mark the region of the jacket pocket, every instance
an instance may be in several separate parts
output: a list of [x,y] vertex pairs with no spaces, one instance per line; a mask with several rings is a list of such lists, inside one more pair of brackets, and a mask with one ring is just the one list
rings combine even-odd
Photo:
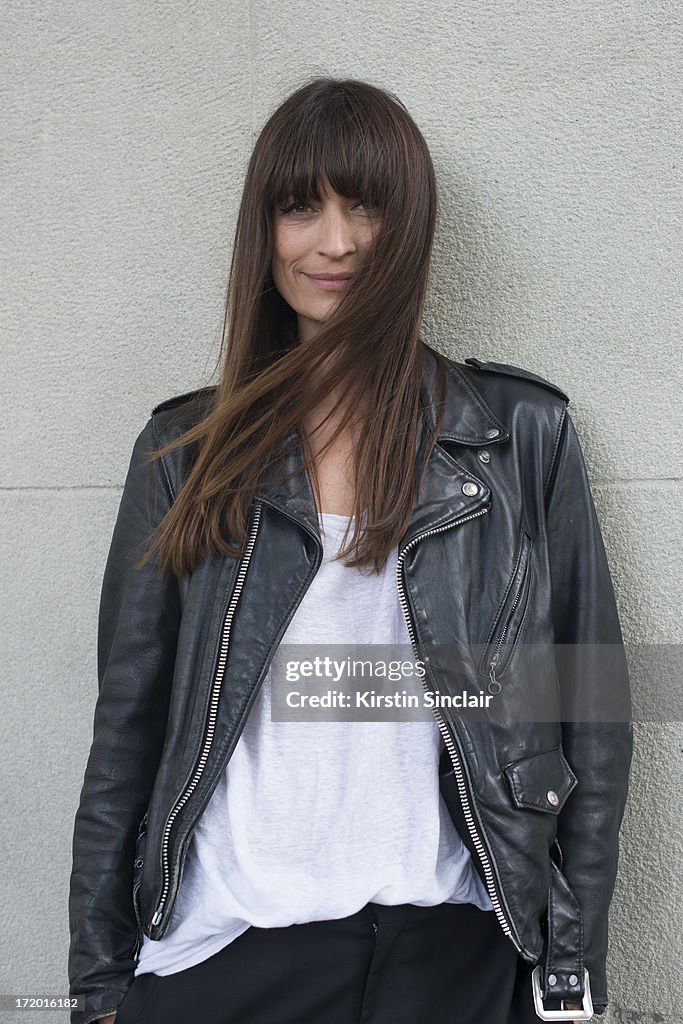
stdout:
[[530,809],[556,815],[560,812],[570,794],[577,784],[578,780],[560,748],[556,747],[519,760],[506,765],[503,770],[509,784],[513,801],[517,807]]
[[136,940],[132,953],[132,958],[136,960],[143,942],[143,932],[139,900],[139,890],[141,882],[147,829],[148,813],[145,814],[140,824],[136,841],[133,871],[132,899],[135,915],[137,931]]
[[526,531],[522,531],[515,561],[515,566],[503,599],[500,610],[490,631],[480,663],[480,671],[489,678],[488,688],[490,693],[497,694],[502,689],[499,679],[506,670],[514,650],[514,645],[523,623],[528,602],[530,588],[532,539]]

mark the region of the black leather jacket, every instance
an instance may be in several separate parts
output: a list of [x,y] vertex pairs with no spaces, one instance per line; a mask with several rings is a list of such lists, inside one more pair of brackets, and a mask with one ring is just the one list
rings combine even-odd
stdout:
[[[435,711],[444,743],[439,775],[443,798],[489,892],[499,924],[528,965],[540,964],[542,993],[580,999],[587,967],[596,1012],[607,1004],[605,968],[609,909],[617,870],[618,834],[626,800],[632,745],[630,711],[621,721],[601,722],[600,704],[608,688],[629,709],[629,680],[613,587],[579,443],[567,409],[568,398],[557,386],[523,369],[468,358],[464,364],[448,360],[447,412],[424,478],[424,489],[399,547],[397,588],[412,641],[435,651],[426,684],[442,693],[491,689],[504,713],[495,722],[471,721],[451,710]],[[243,558],[212,557],[186,577],[161,579],[152,560],[137,574],[130,567],[178,492],[193,449],[188,445],[145,467],[144,453],[184,431],[202,413],[210,388],[176,397],[157,406],[135,442],[104,574],[99,614],[97,699],[93,737],[75,821],[70,889],[70,993],[85,995],[85,1010],[72,1011],[71,1024],[85,1024],[117,1009],[130,985],[143,932],[154,940],[164,936],[179,885],[189,840],[240,735],[275,650],[323,557],[309,477],[278,483],[266,479],[251,516]],[[428,348],[422,395],[434,422],[435,355]],[[300,464],[300,437],[292,430],[285,442],[287,469]],[[555,713],[543,722],[516,712],[547,701]],[[440,644],[477,654],[439,658]],[[518,655],[526,644],[533,658]]]

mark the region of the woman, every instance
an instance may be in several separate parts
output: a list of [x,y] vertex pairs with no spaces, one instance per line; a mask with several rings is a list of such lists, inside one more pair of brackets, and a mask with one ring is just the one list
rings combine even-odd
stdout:
[[[425,140],[399,100],[374,86],[352,80],[316,79],[290,95],[264,126],[250,160],[236,232],[220,383],[157,405],[135,444],[103,579],[98,642],[99,689],[92,744],[75,824],[70,899],[70,993],[84,997],[71,1022],[250,1024],[456,1021],[460,1024],[525,1024],[553,1011],[562,1019],[585,1019],[606,1007],[607,925],[631,753],[627,671],[612,584],[578,441],[560,388],[526,371],[473,359],[457,364],[428,347],[419,337],[436,213],[435,177]],[[274,715],[282,691],[274,655],[301,643],[324,656],[329,645],[405,645],[424,674],[403,683],[405,693],[433,709],[413,719]],[[304,677],[295,689],[309,698],[316,687]]]

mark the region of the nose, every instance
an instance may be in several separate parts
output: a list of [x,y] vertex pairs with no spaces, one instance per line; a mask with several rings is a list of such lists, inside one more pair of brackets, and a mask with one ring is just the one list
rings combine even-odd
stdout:
[[337,257],[356,250],[356,245],[354,229],[347,216],[341,211],[333,209],[327,209],[320,218],[317,242],[319,252],[325,255]]

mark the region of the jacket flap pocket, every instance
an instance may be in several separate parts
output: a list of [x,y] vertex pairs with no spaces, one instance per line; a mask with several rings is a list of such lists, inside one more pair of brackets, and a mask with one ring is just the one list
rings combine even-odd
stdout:
[[556,747],[506,765],[503,770],[509,782],[514,802],[518,806],[554,814],[558,814],[578,781],[561,749]]

